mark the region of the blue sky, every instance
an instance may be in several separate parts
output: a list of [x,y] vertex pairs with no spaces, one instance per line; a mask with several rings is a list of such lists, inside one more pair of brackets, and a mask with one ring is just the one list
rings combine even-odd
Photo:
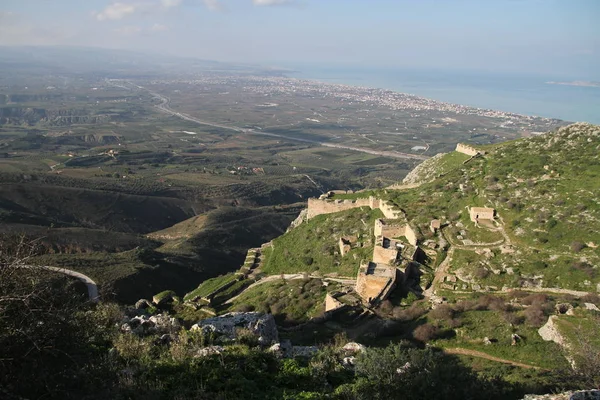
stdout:
[[1,0],[0,5],[0,44],[100,46],[110,48],[123,48],[216,60],[290,66],[299,64],[383,67],[411,67],[441,69],[474,70],[560,76],[576,79],[600,80],[600,0],[301,0]]

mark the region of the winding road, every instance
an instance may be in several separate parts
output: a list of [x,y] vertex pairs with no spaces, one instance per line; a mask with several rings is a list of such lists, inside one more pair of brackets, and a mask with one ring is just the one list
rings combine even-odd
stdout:
[[97,285],[91,278],[81,273],[63,268],[47,266],[41,266],[21,265],[17,268],[37,269],[41,269],[45,270],[59,273],[73,277],[83,282],[87,286],[89,300],[93,302],[99,302],[99,297]]

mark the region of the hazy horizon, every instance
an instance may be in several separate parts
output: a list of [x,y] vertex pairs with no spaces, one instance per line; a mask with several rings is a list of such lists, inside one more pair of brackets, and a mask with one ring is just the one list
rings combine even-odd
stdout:
[[560,1],[515,0],[495,1],[381,1],[249,0],[105,0],[46,2],[30,0],[6,0],[0,6],[0,45],[77,46],[130,50],[219,61],[278,67],[309,65],[385,68],[422,68],[552,76],[586,80],[600,80],[600,27],[596,22],[600,16],[600,3],[592,0]]

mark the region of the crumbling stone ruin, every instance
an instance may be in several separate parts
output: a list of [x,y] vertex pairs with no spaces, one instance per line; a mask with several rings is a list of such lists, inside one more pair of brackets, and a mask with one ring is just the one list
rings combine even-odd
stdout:
[[471,146],[466,144],[460,143],[458,143],[456,147],[456,151],[462,153],[466,154],[470,156],[476,156],[480,154],[485,154],[485,152],[483,151],[478,150]]
[[[374,229],[375,243],[372,260],[360,266],[356,281],[355,290],[366,304],[384,300],[394,288],[398,281],[398,276],[402,276],[403,272],[399,268],[402,261],[414,261],[419,252],[417,231],[407,220],[404,212],[393,203],[373,196],[351,200],[336,200],[331,198],[334,192],[329,192],[318,199],[312,198],[308,200],[307,219],[323,214],[333,213],[361,207],[367,207],[380,210],[386,218],[376,219]],[[340,254],[343,256],[351,250],[353,243],[352,238],[341,237],[339,241]],[[334,309],[337,305],[335,297],[327,296],[326,301],[326,309]],[[439,220],[437,225],[439,230]]]
[[344,304],[335,298],[333,294],[327,293],[325,299],[325,310],[326,312],[336,310],[344,306]]
[[480,207],[470,207],[469,212],[471,221],[476,223],[480,220],[493,220],[496,215],[496,210],[492,208]]
[[377,238],[382,237],[395,238],[404,236],[411,245],[416,246],[418,241],[417,233],[413,227],[407,222],[405,218],[399,219],[379,219],[375,220],[374,235]]
[[357,278],[356,286],[355,290],[363,299],[366,303],[370,304],[380,300],[384,300],[395,287],[399,271],[394,267],[384,264],[378,264],[373,262],[369,262],[360,266]]
[[369,207],[372,209],[380,209],[386,218],[395,219],[402,218],[404,213],[389,201],[376,198],[372,196],[368,198],[361,198],[353,200],[338,200],[332,199],[327,196],[321,196],[319,199],[313,198],[308,199],[308,210],[306,218],[310,219],[318,215],[325,214],[334,213],[362,207]]
[[357,240],[358,240],[356,236],[351,236],[349,237],[341,237],[338,244],[339,244],[340,255],[343,257],[346,254],[357,244]]
[[441,222],[439,219],[435,219],[430,222],[430,229],[432,233],[436,233],[441,227]]

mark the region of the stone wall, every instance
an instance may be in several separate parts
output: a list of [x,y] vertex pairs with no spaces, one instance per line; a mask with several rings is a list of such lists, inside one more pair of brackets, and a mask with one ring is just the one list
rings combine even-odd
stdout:
[[405,228],[406,224],[405,222],[393,221],[382,219],[376,219],[374,226],[374,237],[386,237],[391,238],[403,236],[405,235]]
[[479,207],[472,207],[469,209],[470,217],[471,221],[476,222],[478,221],[476,220],[493,220],[495,216],[495,209],[491,208]]
[[410,244],[416,247],[418,240],[417,234],[415,230],[410,224],[406,224],[405,227],[405,231],[404,235],[407,239]]
[[382,212],[386,218],[392,219],[396,219],[401,218],[404,216],[403,212],[396,207],[393,203],[380,199],[375,199],[378,200],[379,205],[375,208],[379,208]]
[[375,263],[389,264],[396,260],[398,254],[398,250],[394,248],[385,248],[377,244],[374,248],[372,261]]
[[456,147],[456,151],[462,153],[466,154],[470,156],[474,156],[482,152],[480,152],[480,151],[471,146],[465,144],[459,143],[458,143]]
[[338,212],[361,207],[367,206],[373,209],[380,209],[386,218],[392,219],[396,219],[404,217],[404,213],[391,202],[370,196],[369,198],[361,198],[354,200],[337,200],[326,198],[321,198],[317,199],[313,198],[308,199],[308,205],[307,220],[318,215]]
[[411,245],[416,246],[418,241],[418,236],[414,228],[409,224],[405,222],[391,221],[383,219],[378,219],[375,221],[374,232],[374,237],[382,237],[393,238],[398,237],[405,236],[407,240]]
[[352,200],[340,200],[320,199],[310,198],[308,201],[308,211],[306,217],[309,219],[322,214],[334,213],[367,206],[372,208],[371,205],[371,201],[369,198]]
[[344,306],[344,304],[339,301],[333,297],[333,296],[328,293],[327,292],[325,299],[325,310],[326,312],[335,310],[340,308]]

